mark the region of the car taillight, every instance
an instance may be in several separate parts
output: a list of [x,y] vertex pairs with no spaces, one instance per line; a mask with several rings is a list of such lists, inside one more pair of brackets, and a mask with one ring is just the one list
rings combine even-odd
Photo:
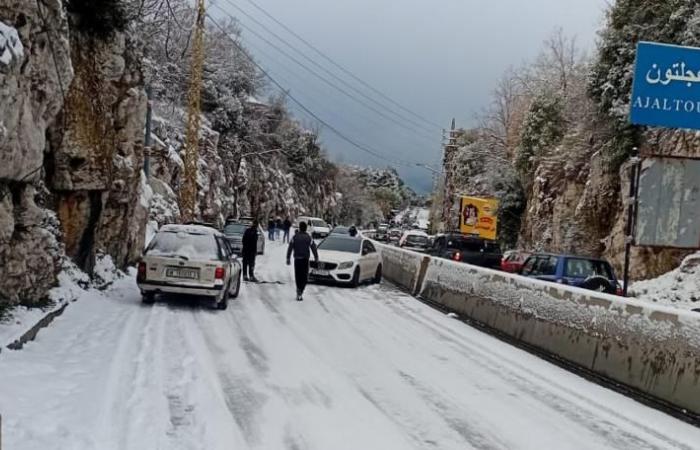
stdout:
[[460,252],[456,252],[455,254],[454,252],[453,259],[456,261],[460,261],[461,259],[461,254]]
[[146,263],[142,261],[138,264],[137,279],[139,281],[145,280],[146,278],[147,271],[147,267]]
[[215,270],[215,279],[224,279],[225,273],[225,269],[222,267],[217,267]]
[[622,287],[618,285],[616,288],[616,295],[619,296],[623,296],[624,292]]

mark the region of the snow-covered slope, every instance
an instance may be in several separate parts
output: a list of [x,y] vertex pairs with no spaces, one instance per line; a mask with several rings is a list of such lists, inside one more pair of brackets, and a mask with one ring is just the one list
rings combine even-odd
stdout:
[[656,278],[632,283],[630,287],[630,295],[641,300],[671,305],[685,309],[693,309],[700,308],[700,253],[695,253],[686,257],[678,268]]

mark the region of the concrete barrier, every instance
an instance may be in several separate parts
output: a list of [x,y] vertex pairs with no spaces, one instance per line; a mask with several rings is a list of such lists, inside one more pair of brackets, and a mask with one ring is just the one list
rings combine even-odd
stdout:
[[[387,278],[419,294],[423,297],[535,347],[656,398],[700,415],[700,314],[651,304],[541,281],[437,258],[431,258],[396,248],[382,248],[384,266],[397,273]],[[428,269],[421,275],[421,263]]]
[[423,254],[416,252],[401,249],[396,247],[374,242],[382,256],[382,272],[384,277],[403,288],[409,290],[412,294],[417,295],[422,285],[423,278],[426,272],[430,258]]

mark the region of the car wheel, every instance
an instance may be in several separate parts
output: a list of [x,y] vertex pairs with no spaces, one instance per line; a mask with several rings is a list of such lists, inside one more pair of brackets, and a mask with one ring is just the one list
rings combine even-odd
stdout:
[[358,287],[360,283],[360,271],[359,267],[357,267],[354,272],[353,275],[353,277],[350,284],[351,284],[352,287]]
[[153,304],[155,301],[155,293],[153,292],[147,292],[142,294],[142,302],[145,304]]
[[615,289],[610,282],[606,279],[598,276],[587,278],[579,287],[586,289],[594,291],[606,293],[611,294],[615,294]]
[[373,283],[377,284],[381,283],[382,277],[382,266],[383,265],[379,264],[375,272],[375,275],[372,281]]
[[237,278],[236,288],[234,292],[231,294],[231,298],[235,298],[234,299],[238,297],[240,291],[241,283],[242,272],[239,272],[239,274]]

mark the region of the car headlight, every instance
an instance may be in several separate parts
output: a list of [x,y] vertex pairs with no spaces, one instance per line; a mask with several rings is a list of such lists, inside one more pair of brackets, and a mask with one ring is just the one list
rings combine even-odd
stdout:
[[338,265],[338,269],[340,269],[340,270],[352,268],[354,264],[354,262],[343,262]]

